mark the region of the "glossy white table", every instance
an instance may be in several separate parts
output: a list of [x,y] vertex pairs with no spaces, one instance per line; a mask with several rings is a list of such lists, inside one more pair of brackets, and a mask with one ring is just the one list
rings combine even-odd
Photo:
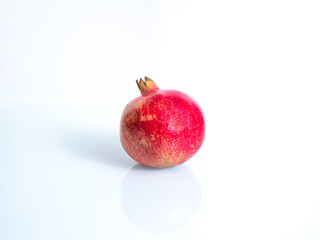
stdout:
[[[317,153],[308,146],[302,146],[280,145],[275,146],[270,140],[260,138],[254,141],[247,137],[237,143],[223,138],[223,133],[216,128],[208,128],[206,142],[196,156],[183,165],[165,169],[151,169],[137,164],[127,156],[120,144],[117,127],[110,119],[104,106],[42,107],[25,107],[8,106],[0,108],[0,233],[1,239],[181,239],[195,239],[200,236],[204,239],[313,239],[319,235],[319,184],[320,180]],[[216,135],[212,134],[212,129],[216,129]]]

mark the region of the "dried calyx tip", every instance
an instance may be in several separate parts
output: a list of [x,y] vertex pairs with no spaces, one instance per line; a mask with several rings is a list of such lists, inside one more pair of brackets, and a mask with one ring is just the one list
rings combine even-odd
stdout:
[[138,86],[139,90],[140,90],[142,95],[155,91],[157,91],[159,89],[158,87],[153,80],[145,76],[145,80],[144,81],[141,77],[139,81],[137,78],[136,82]]

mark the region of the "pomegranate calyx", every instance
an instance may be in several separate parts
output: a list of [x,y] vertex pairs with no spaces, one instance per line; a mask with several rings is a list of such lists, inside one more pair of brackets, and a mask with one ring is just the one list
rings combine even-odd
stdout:
[[141,95],[147,95],[153,92],[155,92],[160,89],[159,88],[153,80],[145,76],[145,80],[144,81],[141,77],[139,81],[138,80],[137,78],[136,82],[137,84],[140,91],[141,91]]

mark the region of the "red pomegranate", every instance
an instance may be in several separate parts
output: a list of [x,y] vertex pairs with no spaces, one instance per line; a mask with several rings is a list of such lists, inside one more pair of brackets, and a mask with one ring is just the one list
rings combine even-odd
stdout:
[[183,163],[194,155],[199,149],[204,141],[205,131],[205,123],[203,114],[201,109],[194,99],[182,92],[175,90],[160,90],[154,81],[146,76],[144,82],[140,77],[140,81],[137,80],[137,84],[142,94],[130,102],[125,108],[122,114],[120,128],[120,137],[122,145],[125,150],[131,158],[144,165],[157,168],[162,168],[177,165]]

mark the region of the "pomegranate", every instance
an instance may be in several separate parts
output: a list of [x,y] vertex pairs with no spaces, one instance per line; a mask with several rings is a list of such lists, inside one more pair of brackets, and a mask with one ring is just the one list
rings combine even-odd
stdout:
[[159,168],[163,168],[180,164],[191,158],[199,149],[204,141],[205,131],[205,126],[204,117],[201,109],[194,99],[182,92],[175,90],[160,90],[154,81],[145,76],[145,80],[136,81],[139,89],[141,91],[141,95],[130,102],[125,108],[121,116],[120,133],[121,144],[130,157],[141,164],[152,167]]

